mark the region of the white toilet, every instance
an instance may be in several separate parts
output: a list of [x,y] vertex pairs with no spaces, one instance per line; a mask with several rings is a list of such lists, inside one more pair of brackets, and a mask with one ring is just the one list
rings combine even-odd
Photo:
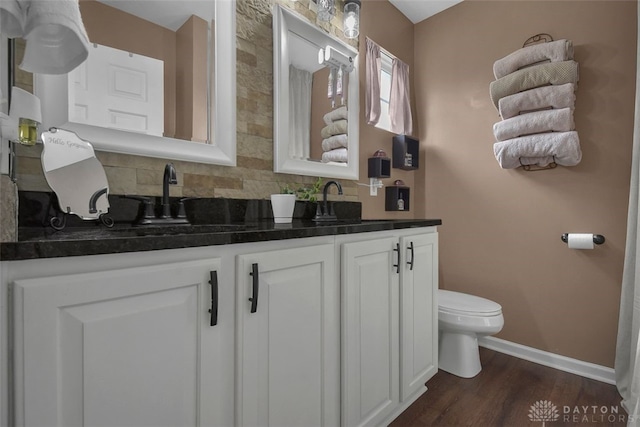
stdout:
[[496,334],[502,329],[504,322],[501,307],[498,303],[484,298],[463,293],[439,289],[438,293],[439,365],[439,369],[464,378],[471,378],[478,374],[482,369],[479,356],[478,337]]

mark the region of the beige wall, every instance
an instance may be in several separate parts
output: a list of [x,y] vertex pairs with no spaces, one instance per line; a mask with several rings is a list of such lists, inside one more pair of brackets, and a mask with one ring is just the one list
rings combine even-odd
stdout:
[[196,16],[192,15],[176,32],[176,102],[178,106],[176,113],[176,138],[186,140],[205,143],[208,139],[207,77],[208,59],[206,52],[208,52],[208,22]]
[[[421,170],[426,198],[425,216],[443,218],[440,230],[440,288],[464,291],[490,298],[502,304],[506,325],[498,337],[518,343],[605,366],[613,366],[624,250],[630,171],[636,64],[637,5],[636,1],[573,1],[547,2],[525,1],[466,1],[415,26],[415,64],[417,108],[421,145],[426,154],[426,166]],[[580,79],[576,97],[575,120],[584,157],[578,166],[541,171],[501,170],[492,153],[492,125],[500,119],[488,96],[493,62],[519,48],[528,37],[543,32],[574,41],[575,59],[580,65]],[[593,232],[605,235],[607,243],[591,251],[571,250],[559,239],[563,232]]]
[[[366,37],[370,38],[384,49],[409,65],[410,69],[410,82],[412,90],[412,109],[414,116],[414,124],[413,135],[418,135],[418,124],[415,118],[415,90],[414,81],[415,77],[414,66],[414,25],[388,1],[369,1],[364,3],[361,11],[359,59],[360,101],[360,182],[368,182],[368,159],[379,149],[383,149],[391,159],[392,155],[392,139],[394,134],[367,124],[364,120],[366,81],[365,65],[366,49]],[[420,208],[423,204],[423,198],[420,192],[422,186],[417,179],[418,171],[407,171],[391,168],[391,178],[381,180],[385,186],[393,185],[395,180],[403,180],[405,184],[411,188],[410,199],[410,211],[398,212],[385,212],[385,188],[378,189],[378,195],[374,197],[369,195],[369,187],[359,186],[359,197],[362,204],[363,217],[368,219],[389,218],[399,219],[424,217]],[[420,161],[424,162],[422,155]]]

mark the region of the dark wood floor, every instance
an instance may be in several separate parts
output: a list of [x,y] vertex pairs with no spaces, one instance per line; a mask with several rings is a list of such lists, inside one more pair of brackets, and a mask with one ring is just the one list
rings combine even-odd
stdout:
[[[481,347],[480,352],[483,370],[473,379],[465,379],[440,371],[427,383],[428,391],[390,425],[394,427],[409,426],[543,426],[542,420],[546,420],[545,427],[572,426],[626,426],[626,413],[620,404],[621,399],[615,386],[557,370],[490,350]],[[542,401],[551,402],[557,412],[542,413],[541,403],[535,408],[531,407]],[[532,421],[529,414],[539,417]],[[554,414],[559,415],[552,421]]]

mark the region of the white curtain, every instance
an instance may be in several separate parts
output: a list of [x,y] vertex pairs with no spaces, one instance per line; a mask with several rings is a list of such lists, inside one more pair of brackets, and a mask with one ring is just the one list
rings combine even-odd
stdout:
[[[640,263],[638,259],[640,240],[638,232],[640,221],[639,205],[640,201],[640,60],[637,59],[636,94],[632,163],[626,245],[622,286],[615,366],[616,381],[618,389],[623,399],[622,404],[630,415],[628,425],[640,426],[640,352],[638,347],[640,328]],[[639,24],[638,38],[638,51],[637,58],[640,58],[640,26]],[[640,24],[640,7],[639,9],[639,22]]]
[[380,103],[380,77],[381,67],[380,48],[377,44],[367,37],[366,40],[366,83],[365,106],[365,117],[367,124],[375,125],[379,121],[381,112]]
[[393,57],[391,83],[391,89],[389,105],[389,113],[391,125],[391,131],[398,134],[407,135],[411,135],[412,131],[412,120],[410,102],[410,94],[409,65]]
[[308,159],[310,154],[311,105],[312,85],[312,74],[307,71],[298,69],[290,64],[289,74],[289,157],[297,159]]

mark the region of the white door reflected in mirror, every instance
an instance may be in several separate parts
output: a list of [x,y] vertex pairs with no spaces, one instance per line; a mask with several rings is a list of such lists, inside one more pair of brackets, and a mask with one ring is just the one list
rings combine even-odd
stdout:
[[69,115],[72,122],[147,134],[162,137],[164,133],[164,61],[142,55],[135,55],[122,50],[95,44],[90,48],[88,57],[85,62],[68,74],[69,96]]

